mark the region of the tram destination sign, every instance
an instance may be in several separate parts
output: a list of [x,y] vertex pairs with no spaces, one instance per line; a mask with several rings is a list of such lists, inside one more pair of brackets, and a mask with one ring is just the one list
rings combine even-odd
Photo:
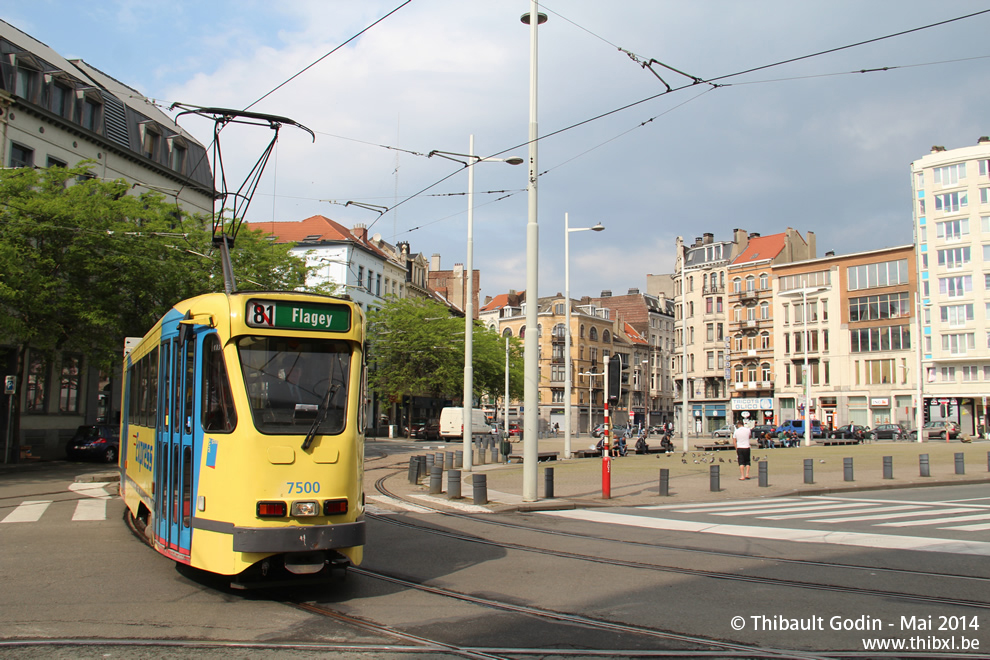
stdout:
[[248,326],[257,328],[303,330],[322,332],[347,332],[351,326],[350,309],[345,305],[252,299],[247,302],[246,321]]

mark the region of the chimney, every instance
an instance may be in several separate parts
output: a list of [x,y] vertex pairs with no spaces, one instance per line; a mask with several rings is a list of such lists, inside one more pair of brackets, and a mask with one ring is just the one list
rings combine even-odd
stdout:
[[399,250],[400,248],[400,253],[403,258],[407,260],[409,257],[410,250],[410,246],[408,242],[403,241],[398,244]]
[[931,149],[931,153],[935,153],[947,151],[946,150],[944,146],[940,146],[934,145]]
[[440,270],[441,262],[441,257],[439,253],[434,253],[431,257],[430,267],[430,271],[435,272]]
[[703,245],[703,241],[702,237],[696,237],[694,243],[692,247],[700,247]]
[[640,291],[639,292],[639,288],[633,287],[628,289],[628,294],[626,295],[639,295]]
[[602,290],[600,298],[607,298],[612,296],[612,291],[610,290]]
[[352,235],[356,237],[359,241],[363,242],[367,242],[367,225],[362,223],[358,223],[354,225],[351,231]]
[[990,142],[990,137],[986,136],[981,136],[978,140],[978,144],[981,144],[985,143]]
[[760,237],[761,235],[760,233],[756,232],[750,232],[749,237],[750,239]]
[[462,276],[464,271],[464,266],[460,263],[454,263],[453,273],[455,277]]
[[513,296],[517,294],[517,291],[512,289],[509,289],[507,295],[509,296]]
[[835,256],[835,254],[834,250],[829,250],[828,252],[827,250],[824,256],[827,257],[831,257]]
[[704,240],[704,244],[707,245],[712,243],[713,241],[714,235],[715,234],[707,232],[703,234]]

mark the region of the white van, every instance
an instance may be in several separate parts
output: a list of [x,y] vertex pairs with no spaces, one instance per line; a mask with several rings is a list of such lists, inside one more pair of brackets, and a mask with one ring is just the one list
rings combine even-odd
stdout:
[[[464,409],[460,407],[446,407],[441,410],[440,421],[440,436],[445,439],[462,438],[464,431]],[[484,411],[480,409],[471,409],[471,425],[472,436],[478,436],[491,433]]]

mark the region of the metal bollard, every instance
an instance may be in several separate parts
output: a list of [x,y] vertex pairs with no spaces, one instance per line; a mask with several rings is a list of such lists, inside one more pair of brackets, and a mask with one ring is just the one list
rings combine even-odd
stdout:
[[669,496],[669,469],[664,468],[660,469],[659,482],[659,496]]
[[443,472],[444,468],[444,452],[435,452],[434,466],[438,466]]
[[718,465],[710,465],[710,492],[720,492],[720,470]]
[[954,454],[955,458],[955,473],[960,475],[965,474],[965,453],[959,452]]
[[442,483],[443,471],[442,466],[434,465],[431,470],[430,476],[429,493],[432,494],[438,494],[442,493]]
[[758,483],[759,487],[768,487],[768,465],[767,461],[763,460],[758,462]]
[[448,470],[448,478],[447,495],[448,499],[461,499],[461,470]]
[[844,460],[844,481],[854,481],[853,470],[853,457],[845,457]]
[[414,484],[417,482],[419,474],[419,461],[417,456],[411,456],[409,462],[408,475],[408,479],[410,484]]
[[435,463],[435,456],[431,453],[425,455],[425,464],[426,470],[423,476],[427,476],[430,474]]
[[454,469],[459,469],[463,468],[463,450],[457,450],[454,454],[454,461],[453,465]]
[[929,454],[919,454],[919,459],[920,477],[930,477],[930,469]]
[[893,456],[883,456],[883,479],[893,479]]
[[804,459],[804,483],[809,484],[814,484],[814,463],[813,459]]
[[475,465],[485,465],[485,447],[480,440],[477,444],[477,449],[478,459]]
[[491,451],[491,463],[495,464],[499,462],[499,455],[498,448],[494,442],[491,442],[490,453]]
[[472,474],[473,498],[473,503],[476,505],[483,505],[488,503],[487,492],[487,475],[483,474]]
[[417,458],[417,470],[416,481],[417,483],[422,479],[426,477],[428,473],[427,464],[427,460],[425,455],[418,455]]
[[455,467],[454,462],[454,452],[450,451],[445,453],[445,460],[444,465],[447,470],[453,469]]
[[544,472],[545,476],[544,482],[545,498],[550,499],[554,498],[554,467],[546,467]]

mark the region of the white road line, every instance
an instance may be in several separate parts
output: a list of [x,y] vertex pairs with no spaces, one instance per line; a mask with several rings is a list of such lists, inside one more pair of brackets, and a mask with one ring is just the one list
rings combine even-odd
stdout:
[[[863,498],[859,498],[836,496],[809,496],[808,499],[818,499],[838,501],[853,501],[863,503],[874,503],[881,504],[886,503],[909,504],[928,506],[936,506],[944,502],[920,501],[915,501],[895,499]],[[990,508],[990,505],[975,505],[968,505],[977,508]]]
[[106,519],[107,502],[108,498],[102,498],[100,499],[93,499],[81,500],[77,503],[75,511],[72,518],[73,521],[101,521]]
[[52,501],[24,501],[1,521],[1,523],[36,522],[44,513]]
[[908,521],[885,523],[878,523],[877,526],[896,527],[922,525],[927,525],[950,524],[970,520],[985,520],[990,519],[990,513],[982,513],[965,516],[958,516],[943,518],[939,518],[921,521]]
[[[914,505],[906,505],[887,507],[879,507],[875,505],[853,504],[847,506],[860,507],[854,509],[838,510],[834,513],[838,515],[853,515],[878,511],[891,511],[905,509],[919,509]],[[817,516],[827,515],[832,512],[828,510],[824,511],[819,510],[811,513],[791,514],[776,516],[760,516],[763,518],[776,520],[781,519],[800,519],[813,518]]]
[[109,497],[108,493],[103,488],[109,484],[109,482],[94,482],[92,483],[73,483],[68,486],[68,490],[75,493],[89,497],[98,498],[102,498]]
[[433,509],[410,503],[397,499],[388,497],[373,496],[369,496],[365,499],[398,508],[402,510],[421,513],[430,513],[434,511]]
[[639,516],[592,510],[539,511],[538,514],[582,521],[613,524],[660,530],[708,533],[730,536],[799,542],[861,547],[990,556],[990,543],[978,541],[948,540],[911,536],[903,536],[834,531],[808,530],[703,523]]
[[983,531],[990,530],[990,523],[981,523],[979,524],[957,526],[941,527],[940,529],[950,530],[971,531]]
[[[861,521],[878,520],[897,518],[939,515],[953,513],[959,513],[972,512],[974,509],[964,508],[936,509],[931,508],[927,509],[916,509],[913,511],[898,513],[890,513],[891,509],[880,509],[881,513],[871,515],[840,517],[825,519],[816,519],[811,522],[835,523]],[[908,522],[904,522],[902,526],[908,526],[925,523],[918,521],[912,521]],[[902,508],[911,508],[909,507],[899,507]]]
[[[830,510],[860,507],[865,505],[852,503],[842,504],[837,503],[825,504],[808,503],[802,505],[763,509],[745,509],[727,512],[716,512],[711,515],[731,516],[756,514],[760,517],[766,517],[771,518],[776,516],[764,515],[758,514],[784,514],[792,512],[804,512],[813,511],[808,516],[822,515]],[[779,517],[784,518],[788,517],[786,514]]]
[[694,510],[702,508],[728,507],[735,506],[742,504],[753,504],[764,503],[773,504],[781,502],[794,502],[801,501],[796,498],[774,498],[770,499],[764,498],[762,499],[740,500],[727,504],[699,503],[695,504],[657,505],[638,507],[638,509],[647,510]]

